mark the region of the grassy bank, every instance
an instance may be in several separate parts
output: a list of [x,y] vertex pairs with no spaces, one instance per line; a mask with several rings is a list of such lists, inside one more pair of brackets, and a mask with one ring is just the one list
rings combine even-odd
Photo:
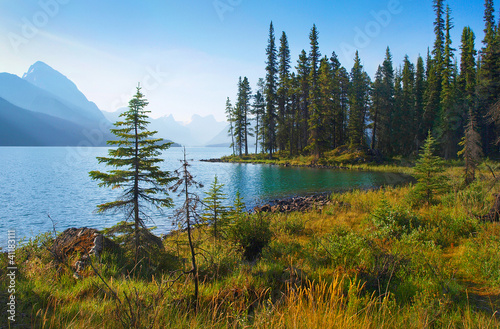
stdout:
[[[141,328],[427,328],[500,328],[500,224],[479,221],[478,216],[486,214],[494,201],[492,193],[500,188],[486,168],[480,172],[478,181],[467,187],[463,187],[460,168],[448,168],[446,175],[451,178],[450,190],[437,198],[433,205],[415,204],[411,197],[412,186],[385,188],[373,191],[357,191],[332,195],[332,203],[321,210],[299,213],[236,215],[222,228],[223,236],[218,240],[213,237],[209,228],[200,226],[195,233],[201,283],[198,307],[192,299],[193,285],[190,277],[177,270],[189,271],[189,254],[185,232],[175,232],[163,240],[163,250],[157,252],[136,276],[128,276],[132,269],[126,251],[108,251],[92,263],[106,284],[88,267],[77,280],[68,266],[57,263],[43,245],[49,245],[54,236],[47,234],[33,239],[15,254],[19,269],[16,284],[16,325],[20,327],[47,328],[118,328],[129,327],[132,320]],[[267,237],[258,258],[248,257],[249,242],[258,240]],[[0,291],[3,300],[8,297],[6,282],[2,281]],[[2,254],[1,276],[5,277],[6,254]],[[6,306],[2,302],[1,311],[5,320]]]
[[253,154],[238,156],[235,155],[225,156],[219,159],[213,159],[221,162],[240,163],[249,163],[268,164],[286,166],[309,167],[357,170],[371,171],[394,172],[408,174],[412,172],[413,161],[400,158],[385,159],[368,153],[364,150],[358,150],[354,151],[345,147],[341,147],[334,150],[326,152],[318,159],[311,155],[289,156],[289,153],[276,152],[271,159],[267,154]]

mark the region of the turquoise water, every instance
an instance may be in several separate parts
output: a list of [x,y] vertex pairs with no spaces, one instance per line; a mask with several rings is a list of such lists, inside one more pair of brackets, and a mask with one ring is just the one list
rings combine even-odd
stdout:
[[[100,228],[109,227],[124,219],[123,214],[95,214],[96,205],[114,200],[121,192],[98,187],[97,182],[90,179],[88,173],[92,170],[108,170],[105,166],[97,163],[96,156],[107,156],[107,148],[57,147],[0,147],[0,202],[2,210],[0,214],[0,246],[6,246],[7,229],[16,229],[18,237],[24,236],[31,237],[41,232],[52,231],[53,225],[48,216],[52,218],[58,231],[62,231],[70,227],[89,227]],[[201,197],[213,181],[215,174],[224,185],[224,190],[228,197],[228,205],[234,198],[236,191],[240,191],[243,198],[249,208],[266,201],[290,196],[325,191],[336,191],[354,188],[370,188],[407,182],[407,178],[397,174],[303,168],[296,168],[250,164],[211,163],[198,161],[202,159],[215,158],[230,154],[229,148],[187,148],[188,159],[192,159],[191,173],[206,186],[198,191]],[[156,234],[167,233],[171,228],[173,209],[166,209],[162,212],[152,212],[148,225],[157,227]],[[163,154],[165,161],[162,165],[163,170],[173,171],[179,168],[182,157],[182,148],[171,148]],[[171,193],[176,208],[181,205],[182,200]]]

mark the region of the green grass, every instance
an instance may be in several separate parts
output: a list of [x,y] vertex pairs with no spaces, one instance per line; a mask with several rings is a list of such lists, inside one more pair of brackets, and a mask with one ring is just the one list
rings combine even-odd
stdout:
[[[391,187],[373,191],[355,191],[332,195],[332,203],[321,211],[298,213],[239,216],[244,222],[234,222],[224,229],[225,237],[216,242],[207,229],[199,227],[195,233],[201,284],[197,309],[192,299],[193,285],[191,278],[170,269],[190,270],[185,233],[173,234],[163,241],[168,264],[134,278],[128,277],[126,259],[105,253],[100,262],[93,260],[109,286],[119,297],[121,305],[90,268],[84,272],[81,279],[75,279],[67,267],[56,264],[40,242],[50,243],[50,235],[38,237],[18,251],[19,272],[16,295],[18,302],[17,325],[39,328],[257,328],[500,328],[500,223],[483,223],[476,217],[486,213],[493,202],[492,192],[499,189],[486,168],[478,174],[480,181],[463,188],[460,167],[449,167],[446,173],[452,183],[449,192],[437,197],[435,205],[412,204],[410,196],[413,186]],[[255,240],[259,230],[266,231],[260,256],[251,262],[245,259],[245,248],[249,240]],[[6,255],[2,253],[0,275],[5,276]],[[0,296],[6,298],[6,282],[0,281]],[[0,312],[7,311],[3,303]]]

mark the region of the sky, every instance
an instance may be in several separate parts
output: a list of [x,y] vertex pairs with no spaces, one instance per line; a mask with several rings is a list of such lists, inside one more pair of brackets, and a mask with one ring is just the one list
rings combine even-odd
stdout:
[[[355,49],[359,49],[360,59],[371,78],[384,59],[386,46],[390,46],[395,68],[401,64],[406,53],[414,64],[419,54],[425,57],[434,40],[433,28],[434,14],[431,0],[362,0],[352,1],[330,0],[326,1],[254,0],[151,0],[147,1],[113,0],[0,0],[0,72],[8,72],[22,76],[35,61],[43,61],[72,80],[84,94],[102,110],[111,112],[127,104],[139,82],[149,102],[148,108],[154,118],[172,114],[176,120],[187,122],[195,114],[206,116],[212,113],[219,122],[225,119],[224,109],[227,97],[236,98],[238,77],[247,76],[254,90],[259,78],[265,77],[266,46],[268,42],[269,24],[273,21],[277,45],[283,30],[287,35],[294,67],[301,49],[309,50],[309,32],[314,23],[318,27],[320,54],[330,56],[334,50],[342,63],[349,71],[352,67]],[[483,37],[483,0],[447,0],[452,12],[454,27],[452,37],[454,48],[459,49],[462,29],[469,25],[476,35],[476,49],[480,48]]]

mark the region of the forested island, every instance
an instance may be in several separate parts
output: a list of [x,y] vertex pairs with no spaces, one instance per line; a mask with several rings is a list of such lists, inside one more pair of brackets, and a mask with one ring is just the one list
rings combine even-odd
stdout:
[[[18,249],[8,247],[8,253],[1,253],[0,275],[11,279],[0,281],[0,295],[8,302],[1,305],[5,327],[62,328],[500,328],[500,167],[497,158],[500,75],[500,33],[493,16],[493,0],[485,0],[485,37],[483,49],[476,53],[472,30],[464,28],[460,64],[456,61],[449,33],[453,25],[451,11],[441,0],[434,0],[436,41],[425,62],[421,57],[414,66],[406,57],[402,68],[394,70],[389,48],[373,82],[363,70],[358,54],[350,75],[335,57],[320,57],[317,27],[311,28],[311,51],[301,53],[296,72],[290,73],[290,60],[285,33],[277,51],[272,23],[270,28],[266,79],[261,80],[252,105],[248,78],[240,79],[238,98],[234,108],[228,98],[227,108],[234,155],[221,161],[242,161],[294,165],[351,168],[410,173],[415,183],[280,201],[248,211],[239,193],[229,205],[223,185],[216,175],[208,191],[202,194],[186,150],[177,170],[162,169],[162,152],[173,146],[149,131],[148,102],[139,85],[128,107],[114,124],[108,155],[96,158],[107,170],[91,170],[88,175],[99,187],[123,191],[120,197],[96,206],[99,212],[114,212],[126,221],[100,231],[90,228],[71,228],[59,233],[56,229],[22,242]],[[145,226],[150,210],[177,207],[173,221],[177,229],[160,237]],[[248,146],[253,133],[257,144],[254,156]],[[183,204],[172,204],[173,193],[183,198]]]

